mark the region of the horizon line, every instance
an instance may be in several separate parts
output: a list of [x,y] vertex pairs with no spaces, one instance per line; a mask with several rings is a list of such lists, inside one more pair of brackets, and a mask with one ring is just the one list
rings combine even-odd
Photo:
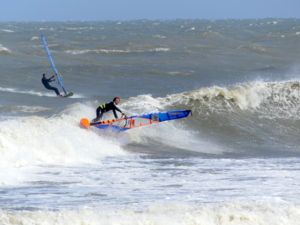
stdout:
[[226,18],[182,18],[162,19],[151,19],[147,18],[135,19],[95,19],[79,20],[75,19],[65,20],[0,20],[0,23],[38,23],[59,22],[124,22],[145,21],[159,21],[164,22],[180,20],[188,20],[192,21],[195,20],[212,21],[216,21],[235,20],[239,21],[244,20],[263,20],[270,19],[289,20],[293,19],[295,20],[299,20],[300,18],[300,17],[260,17],[256,18],[252,17],[246,18],[233,18],[230,17]]

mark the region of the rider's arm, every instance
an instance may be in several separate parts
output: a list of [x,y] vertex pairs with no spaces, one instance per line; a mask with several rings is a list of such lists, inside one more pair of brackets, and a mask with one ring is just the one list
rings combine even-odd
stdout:
[[50,77],[50,81],[54,81],[55,79],[55,75],[54,75]]
[[115,109],[113,109],[113,112],[116,119],[118,119],[118,116]]
[[123,113],[118,107],[114,105],[115,110],[116,110],[121,113],[123,114]]

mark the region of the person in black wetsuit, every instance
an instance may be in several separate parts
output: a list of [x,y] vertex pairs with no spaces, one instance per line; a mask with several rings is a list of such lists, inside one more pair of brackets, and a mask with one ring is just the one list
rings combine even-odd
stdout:
[[116,111],[120,112],[122,115],[127,116],[115,105],[118,105],[120,102],[120,97],[115,97],[111,102],[104,104],[100,105],[96,110],[96,118],[92,120],[94,121],[92,122],[96,122],[102,119],[103,114],[111,110],[112,110],[116,119],[118,118]]
[[48,78],[47,79],[45,74],[44,73],[41,81],[44,86],[46,89],[55,91],[55,92],[57,96],[61,96],[61,95],[58,89],[54,87],[52,87],[49,83],[53,82],[55,80],[54,78],[55,76],[53,75],[52,77]]

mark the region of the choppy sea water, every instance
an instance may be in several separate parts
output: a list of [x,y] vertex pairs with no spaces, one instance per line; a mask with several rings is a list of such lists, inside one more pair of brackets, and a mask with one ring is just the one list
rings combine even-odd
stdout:
[[[210,224],[298,224],[300,216],[299,182],[300,83],[299,78],[300,20],[290,19],[266,19],[262,20],[225,20],[215,21],[193,20],[159,21],[39,23],[0,23],[0,189],[0,224]],[[164,123],[117,134],[81,129],[78,124],[81,117],[93,118],[97,107],[100,103],[109,101],[115,96],[122,96],[121,107],[128,115],[175,109],[193,109],[193,116],[183,120]],[[58,68],[63,75],[67,89],[76,93],[72,98],[56,98],[53,93],[42,88],[40,80],[42,73],[52,73],[39,39],[40,32],[46,35]]]

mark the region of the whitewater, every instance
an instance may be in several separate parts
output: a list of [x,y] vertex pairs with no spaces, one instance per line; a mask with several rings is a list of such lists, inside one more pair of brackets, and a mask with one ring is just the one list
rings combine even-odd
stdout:
[[[158,21],[38,23],[0,23],[0,224],[6,225],[59,224],[85,224],[89,225],[108,224],[161,224],[242,225],[263,224],[297,225],[300,218],[300,200],[299,196],[300,178],[300,140],[300,65],[299,61],[300,31],[299,19],[263,19],[259,20],[228,20],[216,21],[194,20]],[[81,117],[94,118],[97,105],[111,100],[115,96],[121,96],[120,108],[129,115],[177,109],[192,109],[193,115],[185,119],[157,124],[120,133],[84,129],[79,126]],[[64,78],[67,89],[75,93],[73,98],[57,98],[41,86],[41,73],[47,73],[48,77],[52,72],[38,38],[41,29],[46,35],[58,68]],[[112,114],[108,113],[105,118],[111,118]]]

